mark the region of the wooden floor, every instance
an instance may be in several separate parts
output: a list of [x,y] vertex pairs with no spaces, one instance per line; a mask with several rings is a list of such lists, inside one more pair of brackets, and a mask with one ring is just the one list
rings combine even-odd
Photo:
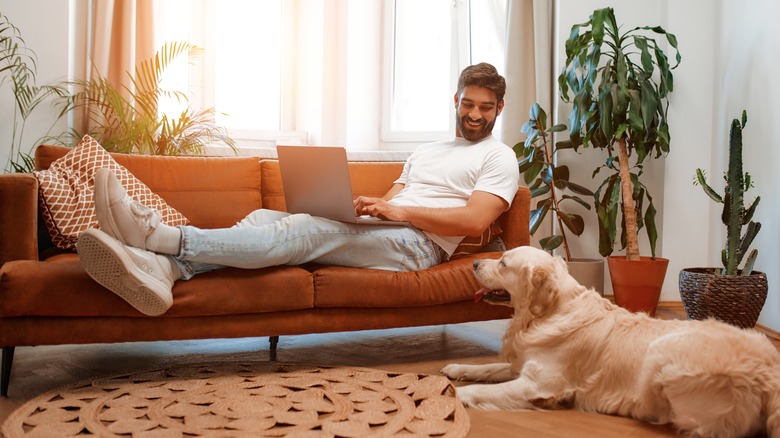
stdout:
[[[276,360],[282,362],[300,362],[316,364],[370,367],[393,371],[435,374],[447,363],[486,363],[495,361],[500,347],[500,339],[506,326],[506,320],[432,327],[281,337]],[[174,364],[236,359],[271,360],[267,338],[244,338],[194,341],[25,347],[16,348],[9,397],[0,400],[0,422],[24,402],[46,391],[93,377]],[[655,426],[624,418],[570,411],[528,412],[484,411],[469,409],[471,425],[469,437],[622,437],[665,437],[676,436],[670,427]],[[680,310],[659,309],[658,316],[664,318],[679,317]]]

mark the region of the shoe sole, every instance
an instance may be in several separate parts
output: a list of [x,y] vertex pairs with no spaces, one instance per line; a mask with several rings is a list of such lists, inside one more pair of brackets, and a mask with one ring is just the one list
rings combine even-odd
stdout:
[[94,198],[95,205],[102,204],[105,208],[95,208],[97,218],[100,229],[121,242],[126,245],[128,244],[123,238],[110,212],[111,208],[108,197],[108,178],[111,172],[105,172],[97,171],[95,174],[94,186]]
[[149,276],[138,268],[130,258],[126,255],[118,242],[103,234],[85,232],[80,237],[77,244],[77,248],[82,266],[89,275],[98,283],[123,299],[140,312],[150,316],[157,316],[166,312],[172,306],[172,298],[168,299],[164,296],[171,290],[165,284],[152,278],[141,279]]

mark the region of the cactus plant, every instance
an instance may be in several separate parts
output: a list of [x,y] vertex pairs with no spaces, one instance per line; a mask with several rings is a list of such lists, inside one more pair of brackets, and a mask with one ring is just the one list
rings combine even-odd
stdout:
[[[745,208],[744,195],[753,186],[749,172],[743,173],[742,150],[742,131],[747,121],[747,112],[743,111],[741,120],[733,119],[731,126],[729,140],[729,158],[728,169],[724,176],[726,184],[723,196],[714,191],[706,181],[705,172],[700,169],[696,169],[696,176],[695,185],[700,185],[708,196],[716,202],[724,204],[721,218],[727,229],[727,238],[725,247],[722,251],[722,262],[724,267],[720,274],[731,275],[737,275],[739,271],[739,265],[761,227],[759,222],[751,221],[761,197],[756,197],[750,207]],[[753,249],[748,256],[741,274],[748,275],[752,272],[758,253],[757,249]],[[745,234],[741,235],[743,226],[748,226]]]

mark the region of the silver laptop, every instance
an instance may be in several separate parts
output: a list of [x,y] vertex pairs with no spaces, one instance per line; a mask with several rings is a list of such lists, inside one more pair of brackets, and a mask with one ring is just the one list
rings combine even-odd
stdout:
[[277,151],[287,211],[291,213],[303,213],[349,223],[376,225],[391,225],[408,226],[408,222],[390,221],[368,216],[356,217],[353,202],[353,198],[347,160],[346,151],[343,147],[299,146],[277,146]]

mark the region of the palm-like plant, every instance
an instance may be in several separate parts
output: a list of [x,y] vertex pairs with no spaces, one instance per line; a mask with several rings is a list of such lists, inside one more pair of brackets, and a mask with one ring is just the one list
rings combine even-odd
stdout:
[[[141,63],[136,69],[134,75],[130,75],[132,87],[123,86],[117,87],[100,74],[89,80],[79,80],[71,82],[79,91],[67,99],[65,110],[86,109],[86,115],[90,123],[90,132],[83,133],[74,129],[70,134],[71,139],[77,141],[85,134],[89,134],[109,151],[158,155],[202,155],[207,144],[220,141],[235,150],[235,143],[224,128],[215,124],[215,108],[197,109],[192,107],[186,94],[179,91],[162,89],[161,85],[164,73],[171,64],[183,55],[191,62],[202,53],[202,49],[187,42],[170,42],[163,45],[152,58]],[[159,104],[162,98],[174,98],[185,107],[176,118],[158,112]]]
[[12,128],[9,158],[5,166],[5,171],[28,172],[32,170],[33,160],[24,144],[24,130],[26,120],[41,103],[51,96],[67,96],[66,88],[55,86],[36,86],[36,79],[37,59],[35,53],[27,47],[19,29],[11,23],[8,17],[0,13],[0,86],[10,83],[11,88],[14,98],[14,108],[12,112]]
[[[654,205],[646,187],[640,181],[644,162],[649,156],[657,158],[669,152],[670,135],[667,121],[668,95],[673,91],[673,79],[671,71],[681,60],[676,37],[660,27],[638,27],[622,32],[611,7],[594,11],[586,23],[574,25],[566,44],[566,65],[558,79],[562,98],[573,103],[569,124],[571,140],[576,145],[582,144],[606,150],[608,155],[605,164],[594,170],[594,177],[602,168],[612,172],[596,191],[596,206],[600,235],[599,251],[604,256],[610,255],[617,238],[617,219],[619,210],[623,215],[621,239],[629,260],[639,260],[638,231],[645,226],[654,259],[657,234]],[[665,53],[651,34],[665,37],[668,43],[676,52],[676,64],[671,67]],[[628,161],[633,158],[633,167]]]

